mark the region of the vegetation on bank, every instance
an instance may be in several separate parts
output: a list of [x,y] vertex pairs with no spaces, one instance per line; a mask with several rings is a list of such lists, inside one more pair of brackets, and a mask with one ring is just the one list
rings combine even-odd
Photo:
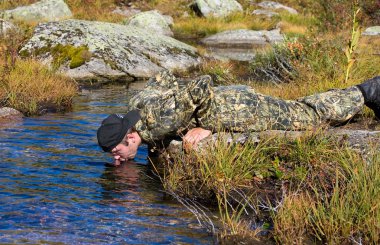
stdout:
[[309,243],[346,244],[352,242],[363,244],[375,244],[380,242],[380,208],[378,204],[380,200],[380,156],[376,147],[365,156],[349,148],[343,143],[319,133],[294,140],[275,138],[271,138],[262,143],[230,144],[219,138],[215,144],[201,150],[177,155],[172,159],[166,161],[161,175],[165,188],[190,209],[206,227],[212,228],[217,226],[217,221],[212,218],[213,214],[203,207],[205,203],[214,205],[220,213],[222,228],[220,232],[221,239],[228,241],[232,238],[239,240],[266,239],[270,237],[281,244],[302,244]]
[[27,116],[32,115],[41,114],[50,111],[64,111],[71,108],[73,98],[76,94],[78,89],[77,83],[69,78],[59,74],[53,69],[41,63],[37,60],[32,58],[21,59],[18,53],[21,46],[30,34],[28,25],[21,30],[8,30],[4,35],[0,35],[0,106],[12,107]]

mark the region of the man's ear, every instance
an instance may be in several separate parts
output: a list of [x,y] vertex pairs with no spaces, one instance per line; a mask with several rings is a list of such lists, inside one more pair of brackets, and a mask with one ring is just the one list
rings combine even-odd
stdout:
[[129,133],[128,135],[127,133],[127,139],[132,141],[134,144],[136,140],[136,136],[132,133]]

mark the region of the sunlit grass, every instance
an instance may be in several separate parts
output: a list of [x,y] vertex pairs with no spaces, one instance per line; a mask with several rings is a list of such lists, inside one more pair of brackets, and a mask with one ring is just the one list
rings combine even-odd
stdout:
[[[10,0],[3,0],[1,1],[0,2],[0,10],[4,10],[13,9],[17,7],[22,6],[29,5],[38,1],[39,0],[16,0],[18,1]],[[1,18],[1,14],[0,16]]]
[[117,14],[111,12],[117,8],[115,1],[107,0],[65,0],[71,10],[73,14],[75,19],[82,19],[96,21],[114,22],[115,23],[120,22],[127,17]]
[[71,107],[73,98],[76,94],[77,90],[77,86],[75,82],[61,75],[56,74],[51,70],[41,64],[37,60],[31,59],[22,60],[17,58],[13,67],[7,66],[4,62],[0,62],[0,74],[2,74],[2,81],[0,84],[0,96],[1,105],[11,107],[20,111],[27,115],[40,114],[47,111],[61,111],[66,110]]

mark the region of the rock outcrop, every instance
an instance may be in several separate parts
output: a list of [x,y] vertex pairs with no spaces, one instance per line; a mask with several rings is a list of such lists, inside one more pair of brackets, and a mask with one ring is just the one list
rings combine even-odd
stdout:
[[371,36],[380,36],[380,26],[371,26],[373,27],[368,27],[362,34],[362,35]]
[[38,2],[37,2],[28,6],[22,6],[11,10],[7,10],[2,13],[4,19],[30,22],[28,21],[37,22],[54,21],[64,19],[71,18],[72,14],[69,8],[64,0],[43,0]]
[[284,5],[277,2],[271,1],[263,1],[256,5],[264,9],[271,10],[283,10],[289,12],[291,14],[298,14],[297,10],[294,9],[290,7]]
[[169,37],[152,33],[143,29],[134,27],[110,23],[78,20],[66,20],[57,22],[51,22],[38,25],[31,39],[21,49],[20,54],[24,56],[34,55],[48,63],[53,64],[67,75],[79,81],[105,82],[114,81],[131,81],[137,78],[148,78],[154,75],[162,69],[176,70],[185,70],[199,64],[201,60],[197,54],[195,48]]
[[151,10],[153,11],[148,11],[139,13],[130,18],[126,23],[128,25],[137,27],[145,29],[150,32],[168,36],[173,36],[173,32],[172,32],[170,27],[173,25],[173,19],[171,16],[163,15],[158,11],[156,10]]
[[241,4],[234,0],[197,0],[193,3],[192,7],[198,12],[202,15],[206,17],[221,17],[225,16],[234,12],[239,12],[243,11]]
[[242,29],[237,30],[231,30],[222,32],[208,37],[201,40],[202,43],[208,46],[219,47],[233,47],[244,48],[242,47],[250,48],[258,46],[264,46],[270,44],[281,42],[285,39],[283,37],[280,33],[279,29],[268,31],[265,30],[261,31],[257,31]]

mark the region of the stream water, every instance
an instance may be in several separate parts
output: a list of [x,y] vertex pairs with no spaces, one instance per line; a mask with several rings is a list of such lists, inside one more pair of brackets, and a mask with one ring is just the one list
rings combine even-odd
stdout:
[[155,178],[147,161],[147,147],[141,147],[135,160],[117,168],[104,166],[112,158],[101,151],[96,142],[96,130],[101,120],[111,113],[126,113],[129,93],[125,88],[114,87],[83,92],[76,98],[72,112],[61,114],[47,114],[43,116],[25,118],[21,121],[0,125],[0,244],[158,244],[213,244],[212,237],[199,227],[192,214],[179,204],[166,198],[159,181]]

